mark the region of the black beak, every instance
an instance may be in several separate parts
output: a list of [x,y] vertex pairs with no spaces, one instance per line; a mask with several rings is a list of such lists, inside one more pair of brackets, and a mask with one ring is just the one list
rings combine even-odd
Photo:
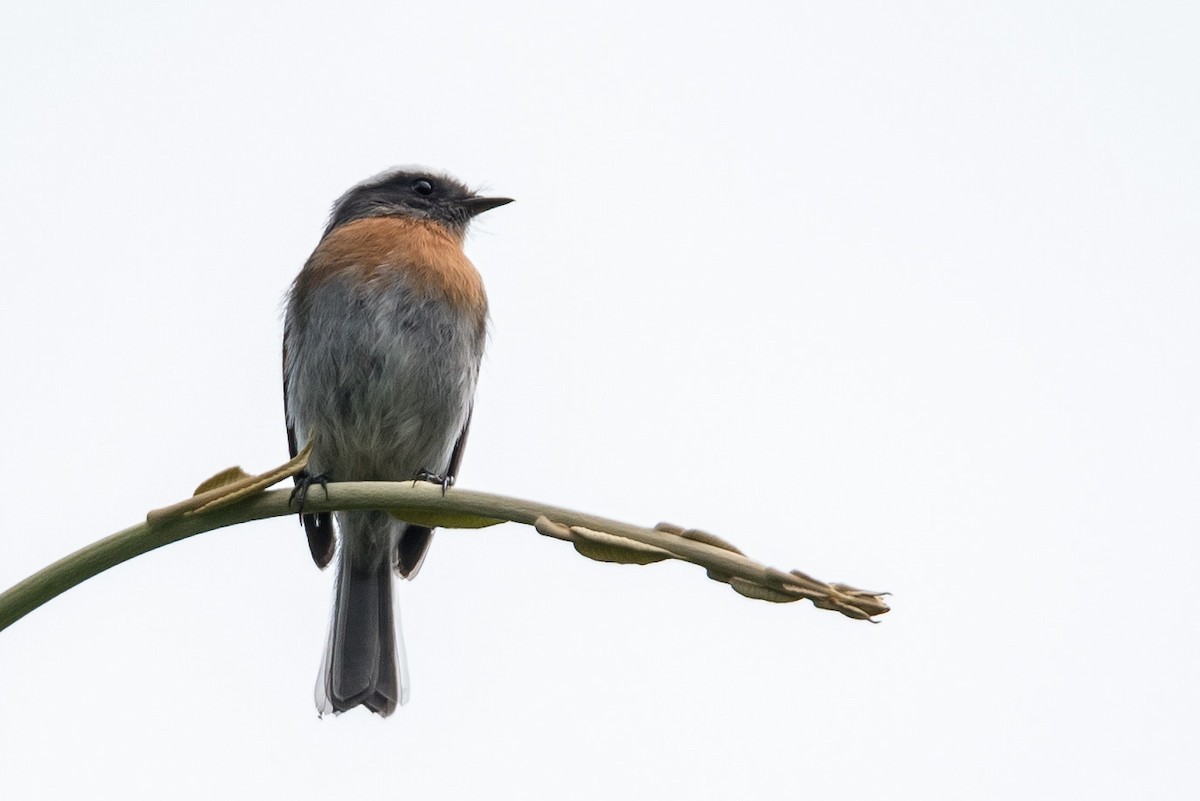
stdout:
[[501,197],[486,197],[474,196],[461,201],[462,205],[468,212],[471,217],[506,204],[513,202],[513,199]]

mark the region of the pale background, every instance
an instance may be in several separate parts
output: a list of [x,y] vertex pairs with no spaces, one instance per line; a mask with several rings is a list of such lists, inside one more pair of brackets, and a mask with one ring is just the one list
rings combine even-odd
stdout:
[[179,498],[223,466],[262,470],[286,459],[279,375],[280,299],[320,234],[330,202],[350,184],[396,162],[432,164],[519,202],[482,217],[467,246],[490,289],[493,323],[461,485],[534,498],[646,524],[664,519],[717,531],[767,563],[893,592],[894,611],[873,627],[801,604],[777,606],[744,600],[688,565],[602,566],[522,527],[439,535],[421,577],[401,590],[413,700],[386,722],[362,712],[318,721],[311,696],[328,613],[331,576],[314,569],[294,518],[211,533],[138,559],[80,586],[0,634],[0,798],[527,798],[1186,799],[1200,794],[1195,583],[1200,562],[1200,234],[1200,13],[1192,3],[455,4],[5,3],[0,31],[0,352],[3,356],[0,587]]

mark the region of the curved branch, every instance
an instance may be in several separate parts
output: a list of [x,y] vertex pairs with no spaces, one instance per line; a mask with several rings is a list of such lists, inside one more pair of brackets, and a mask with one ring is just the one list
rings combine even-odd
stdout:
[[[703,532],[663,524],[651,529],[532,501],[456,488],[444,492],[439,485],[422,482],[341,482],[328,485],[328,494],[315,492],[308,497],[307,512],[383,509],[406,521],[446,528],[476,528],[507,521],[532,525],[542,534],[572,542],[581,554],[597,560],[641,564],[675,558],[705,567],[710,578],[726,583],[745,596],[781,603],[808,598],[818,607],[838,611],[849,617],[868,620],[889,610],[879,593],[857,590],[846,585],[822,583],[798,571],[784,572],[755,563],[723,540]],[[0,630],[77,584],[133,557],[203,532],[250,521],[292,514],[289,490],[262,491],[263,487],[297,471],[306,453],[290,463],[256,478],[227,472],[207,481],[193,499],[147,514],[147,520],[85,547],[47,567],[0,594]]]

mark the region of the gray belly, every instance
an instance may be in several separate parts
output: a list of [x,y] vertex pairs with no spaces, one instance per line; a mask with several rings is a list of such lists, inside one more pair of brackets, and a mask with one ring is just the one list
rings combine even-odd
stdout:
[[484,327],[478,315],[456,312],[444,301],[414,296],[401,279],[390,277],[362,285],[337,277],[317,287],[305,309],[289,302],[287,325],[287,361],[285,365],[289,419],[301,448],[314,442],[309,471],[327,474],[333,480],[400,480],[414,478],[421,469],[440,474],[447,469],[454,444],[468,419],[484,343]]

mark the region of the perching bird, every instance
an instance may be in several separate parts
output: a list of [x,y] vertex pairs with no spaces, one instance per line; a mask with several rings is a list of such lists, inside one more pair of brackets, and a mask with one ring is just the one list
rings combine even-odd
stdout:
[[[418,168],[396,168],[359,183],[337,200],[322,239],[293,283],[287,302],[283,351],[284,397],[291,453],[313,444],[307,474],[298,480],[297,493],[301,507],[310,484],[330,481],[427,479],[449,486],[457,474],[470,421],[474,392],[485,340],[488,306],[481,278],[462,250],[471,218],[511,201],[507,198],[481,197],[450,176]],[[340,544],[332,621],[315,695],[320,714],[340,713],[361,704],[385,717],[407,698],[403,648],[393,619],[392,570],[409,579],[419,570],[431,541],[432,529],[402,522],[381,511],[336,512]],[[329,513],[301,514],[313,559],[323,569],[334,557],[334,529]]]

